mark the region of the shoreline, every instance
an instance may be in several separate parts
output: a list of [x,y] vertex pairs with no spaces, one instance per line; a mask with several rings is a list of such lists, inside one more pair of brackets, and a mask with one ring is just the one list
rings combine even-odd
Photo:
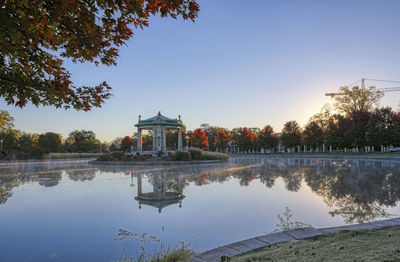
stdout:
[[158,161],[146,161],[138,162],[140,161],[135,162],[131,161],[106,161],[92,160],[88,162],[89,164],[100,165],[122,165],[143,166],[148,166],[155,165],[153,166],[174,165],[194,165],[198,164],[202,165],[207,164],[212,164],[225,163],[229,161],[229,159],[226,159],[222,160],[203,160],[181,161],[162,161],[164,160]]
[[327,159],[354,160],[352,159],[359,160],[400,160],[400,154],[394,154],[384,153],[383,152],[381,156],[380,153],[370,154],[372,153],[354,153],[350,154],[324,153],[283,153],[279,154],[230,154],[230,159]]
[[355,224],[335,227],[323,228],[317,229],[313,227],[306,227],[292,230],[276,232],[255,237],[232,243],[203,252],[192,256],[190,261],[197,262],[215,262],[224,261],[223,258],[230,258],[243,255],[252,252],[257,251],[275,244],[299,240],[316,238],[317,237],[334,233],[338,233],[344,230],[359,230],[380,229],[400,226],[400,218],[393,218],[391,219],[382,220],[360,224]]

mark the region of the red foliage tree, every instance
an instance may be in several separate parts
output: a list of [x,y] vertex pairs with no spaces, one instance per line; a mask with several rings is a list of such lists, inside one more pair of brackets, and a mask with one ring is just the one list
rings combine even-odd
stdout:
[[239,128],[234,136],[236,142],[240,149],[241,150],[245,150],[252,149],[255,138],[255,134],[251,133],[247,127],[243,127],[245,128]]
[[207,150],[209,147],[208,137],[203,130],[204,129],[199,128],[189,133],[189,138],[190,138],[189,142],[190,146],[199,148],[205,150]]
[[219,149],[220,151],[225,149],[226,148],[229,141],[229,140],[228,136],[224,130],[218,130],[214,140],[215,142],[215,147]]
[[199,11],[199,5],[193,0],[95,0],[91,1],[59,0],[34,1],[30,0],[0,1],[0,95],[8,104],[23,107],[29,102],[35,105],[46,105],[87,111],[94,107],[100,107],[104,101],[110,96],[110,88],[105,81],[94,87],[85,86],[77,87],[73,85],[70,74],[64,66],[64,59],[69,58],[74,62],[91,62],[96,64],[115,65],[119,50],[133,35],[133,29],[142,29],[148,26],[150,17],[158,14],[162,17],[168,17],[195,20]]
[[122,139],[121,143],[120,148],[122,151],[130,151],[131,147],[132,145],[133,147],[134,142],[132,138],[128,136],[126,136]]

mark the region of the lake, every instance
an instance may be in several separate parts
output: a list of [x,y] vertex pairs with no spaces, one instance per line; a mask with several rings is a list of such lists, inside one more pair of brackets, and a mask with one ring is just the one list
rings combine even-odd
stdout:
[[200,251],[271,232],[281,227],[278,215],[282,217],[287,206],[292,213],[291,221],[298,221],[317,228],[372,221],[400,215],[400,209],[397,205],[400,195],[400,161],[304,159],[281,159],[233,158],[228,163],[207,165],[140,167],[96,165],[89,164],[87,160],[63,160],[31,162],[0,163],[0,261],[118,261],[125,244],[124,256],[135,258],[142,253],[140,247],[144,247],[149,253],[160,248],[158,243],[147,243],[132,239],[118,240],[118,232],[131,232],[139,235],[144,233],[159,238],[165,246],[175,246],[181,241],[191,244],[196,250]]

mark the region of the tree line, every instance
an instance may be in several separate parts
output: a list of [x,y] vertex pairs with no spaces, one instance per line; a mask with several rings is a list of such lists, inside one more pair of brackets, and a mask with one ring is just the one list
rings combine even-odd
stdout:
[[29,133],[14,129],[14,119],[6,110],[0,110],[0,148],[1,146],[0,158],[15,159],[20,159],[41,158],[48,153],[73,153],[77,152],[88,153],[99,152],[101,149],[101,143],[93,131],[81,130],[77,130],[73,131],[64,139],[60,133],[48,132],[40,134]]
[[[203,124],[201,128],[208,140],[209,150],[223,150],[227,148],[228,144],[233,144],[238,146],[241,151],[268,149],[275,149],[280,146],[298,151],[300,148],[310,150],[322,149],[324,145],[341,150],[352,147],[357,148],[367,147],[374,148],[378,151],[383,147],[400,146],[400,112],[394,110],[390,107],[378,107],[379,102],[384,93],[378,90],[373,86],[362,89],[357,86],[352,87],[341,87],[340,90],[341,95],[335,97],[333,108],[328,104],[323,107],[320,112],[311,117],[306,125],[302,127],[295,120],[286,122],[280,132],[275,132],[271,125],[266,125],[263,129],[242,127],[230,130]],[[199,139],[193,139],[192,144],[199,145]]]
[[[266,125],[263,129],[243,127],[228,129],[203,123],[199,128],[189,131],[184,125],[181,130],[183,141],[183,146],[190,146],[212,151],[225,151],[229,145],[235,145],[242,151],[268,149],[273,150],[280,146],[298,151],[299,147],[316,150],[324,145],[340,150],[351,147],[374,147],[378,152],[382,146],[400,146],[400,112],[396,111],[389,107],[376,107],[382,94],[373,87],[368,88],[361,93],[358,87],[349,88],[344,86],[340,91],[344,94],[335,99],[334,108],[327,104],[316,114],[311,117],[306,125],[302,128],[295,120],[286,122],[280,132],[276,132],[271,125]],[[83,152],[120,151],[130,152],[131,148],[135,148],[137,143],[135,135],[116,138],[110,143],[100,142],[93,131],[77,130],[70,133],[68,137],[64,138],[59,134],[48,132],[41,134],[33,134],[14,129],[14,119],[6,110],[0,110],[0,136],[2,156],[13,155],[17,158],[39,158],[48,152]],[[167,149],[177,149],[178,139],[178,130],[166,130]],[[142,135],[143,150],[152,150],[152,133]]]
[[[276,149],[279,145],[283,148],[293,148],[297,151],[300,145],[302,152],[305,146],[308,151],[317,149],[322,150],[323,145],[330,146],[335,150],[353,147],[357,147],[361,148],[366,146],[373,147],[379,151],[383,145],[384,147],[393,146],[400,146],[400,113],[395,111],[389,107],[376,108],[370,111],[354,111],[348,114],[333,113],[329,106],[324,106],[320,112],[311,117],[307,124],[302,128],[297,121],[289,121],[285,123],[280,133],[275,131],[271,125],[266,125],[263,129],[243,127],[231,129],[224,128],[207,124],[202,124],[200,128],[188,132],[182,131],[183,145],[186,146],[187,140],[190,146],[212,151],[224,151],[230,145],[236,145],[242,151],[268,149]],[[128,136],[127,137],[118,139],[113,142],[113,149],[117,150],[130,151],[131,146],[136,147],[136,139]],[[176,150],[177,144],[178,131],[167,131],[167,148]],[[142,138],[143,150],[151,150],[152,146],[152,135],[143,134]]]
[[[302,127],[294,120],[286,122],[280,132],[276,132],[270,124],[261,129],[244,127],[230,129],[203,124],[197,129],[188,132],[182,131],[184,143],[188,142],[190,146],[213,151],[224,151],[230,145],[235,145],[242,151],[258,151],[262,149],[276,150],[278,146],[284,149],[290,149],[295,151],[307,149],[307,151],[320,150],[325,146],[338,150],[349,148],[362,148],[368,146],[369,149],[373,148],[378,151],[383,147],[400,146],[400,112],[394,110],[390,107],[378,107],[381,98],[384,94],[373,86],[362,89],[354,85],[354,87],[340,87],[340,95],[336,96],[332,107],[328,104],[323,107],[320,112],[311,117],[306,125]],[[176,148],[177,131],[167,131],[167,146],[173,144]],[[151,136],[144,136],[143,140],[144,150],[151,150]],[[135,145],[135,140],[131,138],[131,141],[126,143],[128,147]]]

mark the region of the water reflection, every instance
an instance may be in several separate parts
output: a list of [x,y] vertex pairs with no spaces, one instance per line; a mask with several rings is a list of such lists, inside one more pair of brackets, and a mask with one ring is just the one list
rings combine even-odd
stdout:
[[95,176],[96,168],[88,166],[87,160],[76,161],[50,161],[14,162],[10,163],[4,162],[0,162],[0,204],[4,204],[13,195],[12,193],[13,189],[18,187],[24,184],[38,182],[39,185],[47,187],[52,187],[58,185],[62,178],[63,171],[64,172],[69,175],[70,178],[76,181],[81,181],[80,177],[91,177],[92,180]]
[[138,174],[137,177],[137,195],[135,198],[139,204],[139,208],[140,210],[142,205],[148,205],[157,208],[159,213],[161,213],[162,209],[170,205],[177,204],[182,208],[182,201],[185,197],[183,194],[183,177],[179,175],[176,177],[167,180],[167,173],[154,173],[147,178],[152,185],[152,192],[143,192],[142,187],[142,176],[144,175]]
[[[183,193],[185,187],[192,184],[196,187],[206,186],[215,183],[224,183],[231,180],[235,180],[243,187],[247,187],[254,181],[264,184],[267,190],[275,185],[277,179],[283,179],[287,191],[298,192],[305,184],[331,208],[330,212],[331,216],[342,216],[346,223],[363,222],[374,220],[389,216],[386,210],[387,207],[395,207],[400,197],[400,163],[395,161],[327,160],[303,159],[234,159],[225,164],[201,166],[138,167],[120,166],[92,166],[83,161],[37,164],[38,163],[9,166],[0,163],[0,204],[6,203],[13,195],[13,189],[25,183],[36,183],[45,187],[54,187],[67,177],[70,181],[83,182],[93,181],[97,174],[108,173],[123,173],[131,176],[132,180],[130,184],[133,187],[135,179],[137,185],[136,200],[140,209],[144,205],[155,207],[160,214],[165,207],[172,205],[182,206],[182,202],[185,197]],[[143,192],[143,182],[148,183],[152,186],[151,191]]]

